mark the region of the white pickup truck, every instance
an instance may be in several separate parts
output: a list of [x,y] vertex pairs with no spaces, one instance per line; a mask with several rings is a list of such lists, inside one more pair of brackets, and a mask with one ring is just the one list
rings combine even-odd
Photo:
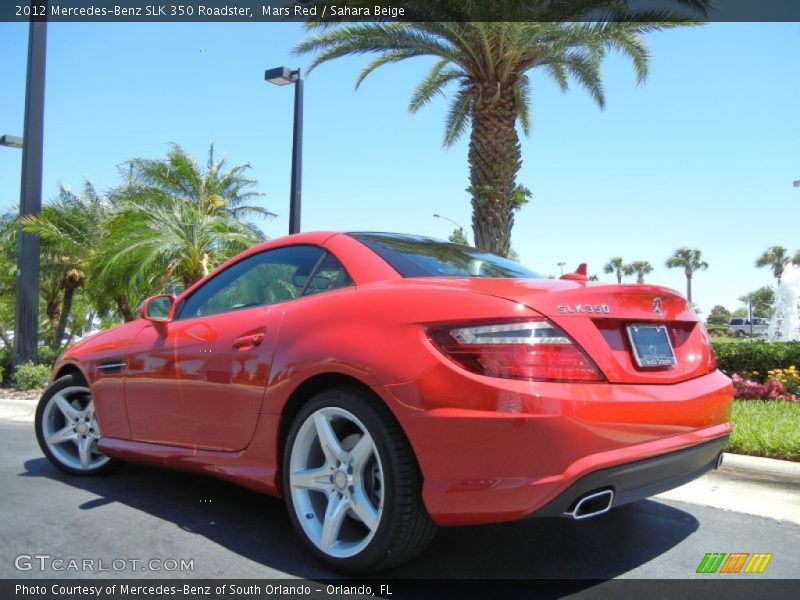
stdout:
[[752,327],[750,318],[734,318],[729,321],[729,329],[735,337],[758,336],[762,336],[766,335],[768,324],[767,318],[752,317]]

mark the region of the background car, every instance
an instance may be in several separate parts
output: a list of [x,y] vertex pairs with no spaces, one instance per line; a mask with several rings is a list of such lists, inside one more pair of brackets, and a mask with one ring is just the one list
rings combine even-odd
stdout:
[[731,334],[737,337],[753,337],[766,335],[768,327],[768,319],[757,317],[751,318],[734,318],[729,321],[729,330]]
[[178,296],[160,295],[144,301],[140,319],[75,343],[60,359],[37,411],[36,432],[43,452],[59,469],[78,475],[106,474],[128,460],[210,474],[286,500],[293,525],[315,556],[337,570],[364,573],[394,566],[419,554],[434,536],[435,526],[500,522],[543,515],[583,519],[689,481],[717,465],[730,430],[731,383],[718,369],[705,329],[685,299],[676,292],[654,285],[610,285],[587,282],[583,269],[560,280],[548,280],[516,263],[464,246],[400,234],[316,232],[269,241],[234,258]]

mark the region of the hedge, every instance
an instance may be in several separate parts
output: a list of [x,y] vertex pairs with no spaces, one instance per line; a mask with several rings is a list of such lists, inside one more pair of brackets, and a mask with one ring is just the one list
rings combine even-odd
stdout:
[[[49,369],[53,366],[60,355],[65,348],[54,349],[48,346],[40,346],[38,349],[37,358],[34,364],[41,365],[46,365]],[[4,347],[0,349],[0,384],[4,383],[4,379],[12,379],[14,371],[12,364],[12,355],[11,348]],[[10,383],[6,380],[5,383]]]
[[720,342],[711,340],[716,354],[719,369],[729,376],[736,374],[745,375],[749,378],[764,382],[767,372],[774,369],[783,369],[793,366],[800,367],[800,342],[778,343],[772,343],[762,340],[749,340],[737,342]]

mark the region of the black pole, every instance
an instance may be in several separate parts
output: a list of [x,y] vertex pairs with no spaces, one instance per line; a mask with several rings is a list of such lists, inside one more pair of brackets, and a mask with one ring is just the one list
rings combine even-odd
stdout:
[[[19,215],[40,215],[42,202],[43,132],[44,120],[46,41],[47,21],[31,19],[29,31],[28,57],[22,159],[21,189]],[[35,359],[37,355],[40,254],[40,241],[38,236],[23,232],[20,226],[18,233],[17,276],[16,283],[14,357],[14,365]]]
[[303,119],[303,82],[299,68],[293,75],[296,75],[295,86],[293,140],[289,217],[289,234],[300,233],[301,213],[301,192],[302,170],[302,141]]

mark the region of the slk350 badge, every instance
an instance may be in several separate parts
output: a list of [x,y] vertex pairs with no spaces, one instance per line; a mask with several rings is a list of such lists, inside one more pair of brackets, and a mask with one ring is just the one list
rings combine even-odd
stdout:
[[609,306],[605,304],[576,304],[574,305],[557,305],[558,312],[564,314],[581,314],[585,313],[598,314],[608,314],[611,312]]

